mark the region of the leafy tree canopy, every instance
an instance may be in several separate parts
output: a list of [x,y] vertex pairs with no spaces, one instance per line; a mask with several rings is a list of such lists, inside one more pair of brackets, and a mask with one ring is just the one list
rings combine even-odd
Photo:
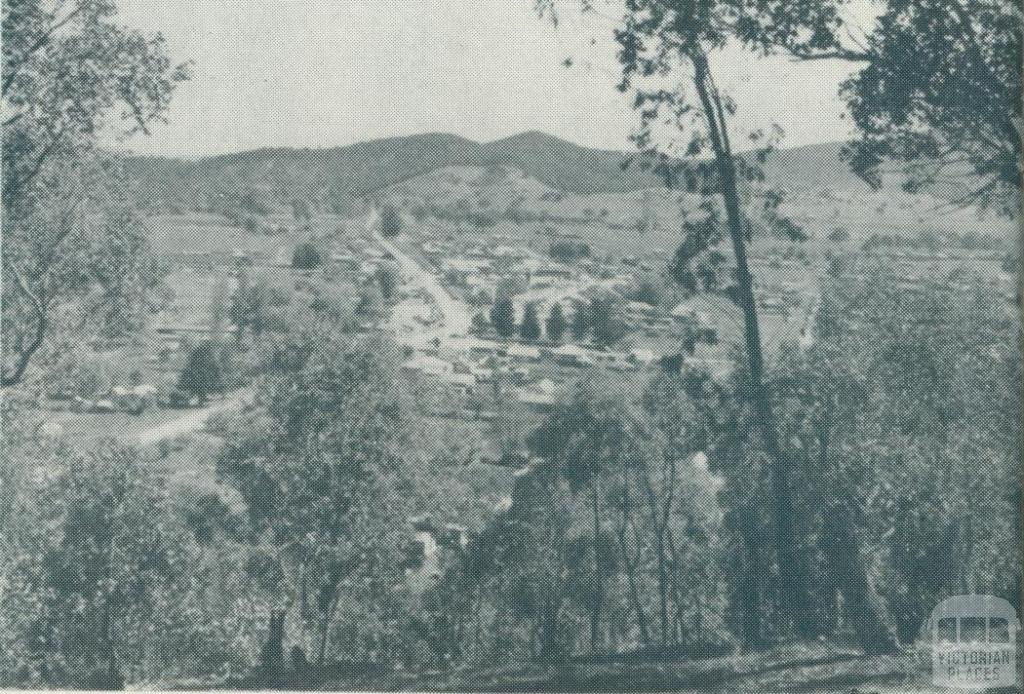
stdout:
[[567,328],[567,322],[561,304],[557,303],[552,306],[547,319],[545,328],[548,338],[555,342],[560,342]]
[[116,6],[108,0],[76,0],[72,2],[19,0],[3,3],[3,74],[0,92],[3,104],[3,341],[4,356],[2,386],[21,382],[31,359],[54,333],[54,312],[72,302],[85,318],[100,318],[101,327],[121,331],[137,327],[140,295],[148,283],[144,235],[120,189],[118,168],[108,158],[96,153],[98,132],[109,123],[121,124],[122,135],[142,131],[163,117],[176,84],[187,78],[186,68],[170,64],[162,38],[125,29],[116,24]]
[[491,321],[499,335],[503,337],[510,337],[514,334],[515,328],[515,311],[512,299],[508,297],[499,297],[492,308],[491,315]]
[[520,329],[520,334],[524,340],[536,340],[540,338],[542,331],[540,323],[536,304],[531,302],[525,306],[523,320]]
[[946,194],[955,204],[987,206],[1012,217],[1019,213],[1022,145],[1022,34],[1024,30],[1024,12],[1016,0],[954,0],[938,3],[927,0],[889,1],[865,43],[862,57],[865,67],[844,85],[843,91],[860,134],[847,151],[852,165],[871,185],[881,185],[883,172],[891,161],[908,163],[905,187],[912,191],[927,184]]
[[179,389],[203,399],[214,393],[224,392],[226,385],[223,357],[219,348],[211,341],[207,340],[196,346],[189,355],[182,370],[179,381]]
[[381,234],[386,238],[392,238],[398,236],[403,227],[403,222],[400,214],[397,208],[391,204],[386,204],[381,208],[380,215],[380,224]]

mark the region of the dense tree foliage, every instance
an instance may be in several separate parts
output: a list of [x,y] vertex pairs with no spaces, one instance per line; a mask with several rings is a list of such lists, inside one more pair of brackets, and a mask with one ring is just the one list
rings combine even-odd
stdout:
[[66,397],[71,396],[90,397],[104,392],[114,385],[115,368],[110,358],[95,354],[84,348],[79,348],[63,354],[47,371],[42,380],[48,394]]
[[593,333],[594,342],[604,347],[610,347],[623,338],[627,332],[627,326],[621,315],[621,300],[611,295],[595,296],[591,301],[587,314]]
[[178,385],[179,390],[204,400],[212,394],[224,392],[226,385],[225,362],[223,352],[219,345],[210,340],[205,340],[194,347],[188,356],[181,372]]
[[548,339],[554,342],[561,342],[567,328],[567,323],[561,303],[555,303],[552,306],[545,324],[545,331]]
[[591,252],[589,244],[585,242],[561,241],[551,242],[549,249],[549,255],[556,260],[566,263],[572,263],[582,258],[589,257]]
[[525,340],[533,341],[541,338],[542,330],[538,313],[538,309],[536,303],[530,302],[524,308],[524,313],[522,322],[520,326],[520,336]]
[[390,204],[385,204],[380,211],[380,228],[382,236],[386,238],[392,238],[398,236],[401,232],[403,225],[401,214],[395,206]]
[[515,331],[515,311],[513,302],[511,298],[507,296],[499,296],[491,310],[491,322],[500,337],[511,337]]
[[237,328],[239,337],[247,332],[257,337],[266,332],[283,331],[286,325],[286,307],[290,301],[289,295],[283,288],[273,285],[264,277],[258,277],[253,280],[246,272],[239,276],[238,286],[233,294],[229,314],[230,320]]
[[854,169],[874,185],[882,184],[883,173],[889,162],[902,162],[909,175],[905,184],[910,190],[930,185],[961,205],[978,204],[1012,216],[1019,214],[1022,144],[1022,41],[1024,17],[1020,4],[1011,0],[955,0],[939,3],[922,0],[901,0],[887,3],[857,57],[865,65],[843,88],[860,135],[848,150]]
[[398,288],[401,283],[401,273],[398,264],[392,261],[388,261],[380,265],[375,272],[375,277],[385,301],[391,301],[395,299],[395,295]]
[[0,670],[5,683],[99,689],[122,688],[131,669],[140,666],[153,629],[166,624],[160,612],[184,567],[173,522],[165,515],[166,495],[158,481],[144,473],[134,451],[106,445],[84,456],[67,447],[43,448],[28,446],[39,463],[45,461],[46,474],[37,474],[29,467],[10,489],[10,522],[4,524],[3,593],[0,597],[0,636],[5,640]]
[[[717,525],[712,479],[695,456],[704,440],[704,427],[694,408],[679,397],[678,383],[652,382],[642,403],[636,403],[621,383],[594,375],[583,380],[528,438],[536,462],[516,475],[511,510],[498,516],[470,546],[464,561],[452,566],[438,588],[438,598],[448,595],[445,615],[454,624],[447,648],[465,658],[483,658],[499,648],[520,657],[559,662],[574,653],[662,645],[721,644],[726,635],[720,620],[722,594],[714,541]],[[465,627],[485,614],[491,626],[486,635]]]
[[323,264],[323,256],[321,251],[312,242],[304,242],[297,245],[293,251],[292,266],[298,269],[307,270],[314,269]]
[[[246,501],[242,539],[249,545],[248,569],[266,596],[269,635],[262,661],[269,677],[282,668],[283,644],[290,638],[321,664],[334,637],[338,648],[351,654],[377,636],[362,632],[361,620],[388,601],[399,578],[405,514],[402,499],[408,494],[405,464],[407,417],[395,377],[397,356],[395,348],[384,343],[318,340],[308,345],[303,358],[264,386],[264,406],[246,414],[228,428],[228,441],[217,462],[218,475]],[[344,620],[355,632],[339,629],[337,620]]]
[[[780,397],[803,399],[797,421],[786,422],[804,438],[805,464],[824,513],[851,515],[885,557],[870,564],[883,567],[876,577],[902,640],[912,640],[931,607],[948,594],[977,592],[997,594],[1017,603],[1020,589],[1020,429],[1012,424],[1021,416],[1019,323],[1011,318],[1008,302],[975,277],[962,270],[947,271],[918,287],[907,287],[891,269],[868,264],[838,278],[826,289],[817,342],[802,363],[785,363],[779,377],[799,386],[780,386]],[[976,461],[985,461],[985,473],[979,476]]]

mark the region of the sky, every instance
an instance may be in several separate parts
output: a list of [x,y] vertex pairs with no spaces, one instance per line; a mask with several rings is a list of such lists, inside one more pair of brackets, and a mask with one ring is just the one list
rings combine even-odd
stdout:
[[[150,136],[136,136],[121,145],[136,152],[189,158],[266,147],[330,147],[378,138],[433,132],[447,132],[484,142],[535,129],[593,148],[629,150],[628,136],[637,122],[627,97],[613,88],[618,79],[611,15],[580,17],[572,0],[564,0],[557,28],[534,12],[533,0],[119,0],[121,21],[128,26],[164,35],[173,60],[192,60],[192,79],[178,88],[165,124],[155,125]],[[782,58],[763,59],[731,48],[715,59],[719,82],[738,103],[737,132],[778,123],[786,133],[783,147],[843,139],[852,131],[836,93],[850,67],[837,61],[798,63]]]

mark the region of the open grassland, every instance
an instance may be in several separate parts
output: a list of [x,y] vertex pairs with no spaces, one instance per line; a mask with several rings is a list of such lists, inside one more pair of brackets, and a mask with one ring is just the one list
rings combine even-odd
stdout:
[[244,252],[274,253],[288,241],[277,237],[256,234],[231,224],[220,215],[201,213],[189,213],[177,215],[158,215],[147,217],[145,223],[154,252],[164,256],[171,255],[213,253],[230,253],[237,249]]

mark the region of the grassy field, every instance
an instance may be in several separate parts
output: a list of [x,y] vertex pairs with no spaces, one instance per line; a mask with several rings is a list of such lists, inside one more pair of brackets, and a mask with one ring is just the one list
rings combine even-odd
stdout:
[[241,228],[230,225],[222,216],[203,213],[189,213],[180,215],[157,215],[146,218],[145,223],[153,249],[159,255],[174,255],[184,253],[204,253],[231,252],[236,249],[246,252],[256,252],[273,253],[287,242],[282,238],[251,233]]
[[229,254],[237,250],[247,253],[264,254],[272,257],[285,248],[288,255],[296,243],[312,237],[341,234],[357,234],[363,231],[361,220],[354,221],[332,214],[318,214],[310,221],[308,229],[301,228],[291,216],[276,212],[259,219],[263,226],[274,229],[284,229],[284,233],[267,234],[251,232],[230,223],[221,215],[206,213],[191,212],[180,214],[162,214],[145,217],[145,224],[152,247],[158,255],[173,256],[184,254]]
[[[446,209],[458,208],[467,212],[499,215],[513,206],[532,216],[549,215],[551,220],[530,221],[521,225],[498,225],[502,233],[518,234],[525,239],[539,235],[547,227],[556,227],[566,233],[576,233],[601,251],[642,255],[654,248],[674,249],[678,244],[684,215],[696,213],[700,199],[694,195],[659,188],[618,193],[579,195],[555,190],[511,168],[500,175],[480,167],[447,167],[419,176],[385,190],[383,195],[403,206],[427,204]],[[824,237],[838,227],[844,228],[855,242],[877,233],[913,235],[927,229],[939,232],[976,233],[1003,236],[1014,232],[1013,224],[992,214],[981,216],[974,210],[953,208],[944,200],[928,194],[908,194],[895,187],[873,192],[860,185],[853,189],[833,189],[823,185],[794,192],[785,198],[781,211],[802,226],[809,235]],[[654,228],[640,236],[633,225],[645,211]]]
[[181,416],[181,410],[151,408],[144,413],[137,416],[122,412],[106,413],[89,413],[64,411],[47,413],[46,420],[60,426],[65,436],[71,441],[83,446],[111,437],[124,441],[133,441],[141,432],[158,426]]

